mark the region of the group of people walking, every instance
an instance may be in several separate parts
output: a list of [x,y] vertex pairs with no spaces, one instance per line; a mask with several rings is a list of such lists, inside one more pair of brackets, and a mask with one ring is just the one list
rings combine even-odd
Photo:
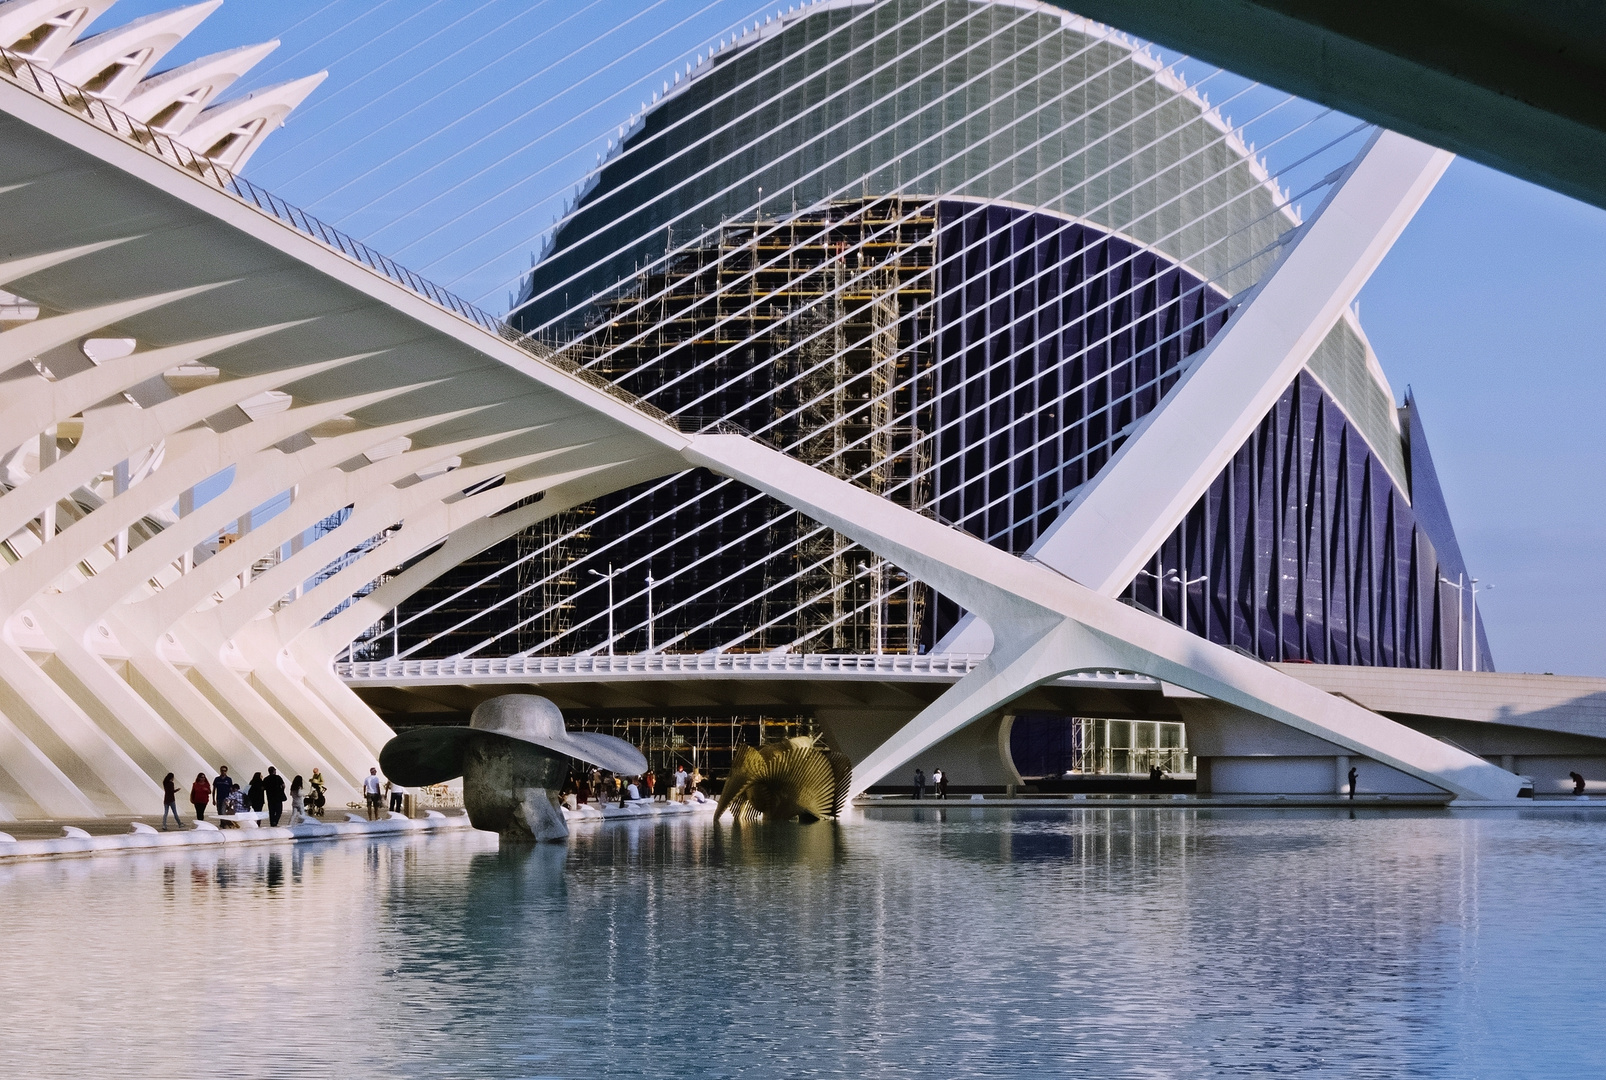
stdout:
[[934,768],[928,780],[924,770],[918,767],[914,770],[913,785],[913,799],[923,799],[929,785],[935,799],[947,799],[948,779],[944,770],[940,767]]
[[[319,769],[313,769],[310,782],[295,774],[287,787],[283,776],[272,765],[267,768],[266,775],[257,771],[246,785],[239,785],[226,766],[220,766],[218,775],[209,782],[204,773],[198,773],[191,787],[189,798],[197,822],[204,821],[208,806],[214,807],[224,827],[238,824],[230,818],[241,814],[266,812],[269,826],[280,825],[287,800],[290,805],[290,824],[297,824],[310,813],[321,817],[325,803],[326,784]],[[183,822],[177,807],[178,785],[171,771],[163,779],[164,802],[162,828],[167,831],[169,814],[177,826],[182,827]]]
[[707,797],[701,790],[705,778],[698,768],[688,772],[683,765],[678,765],[666,784],[660,782],[656,770],[650,770],[638,776],[618,776],[594,768],[587,774],[572,775],[561,792],[562,801],[571,809],[594,801],[604,804],[616,803],[621,806],[634,801],[654,801],[661,796],[669,801],[681,802],[694,798],[700,800]]
[[378,820],[384,812],[384,801],[388,795],[388,811],[401,812],[405,804],[405,789],[389,780],[380,778],[376,767],[371,767],[368,775],[364,777],[362,786],[366,813],[369,820]]

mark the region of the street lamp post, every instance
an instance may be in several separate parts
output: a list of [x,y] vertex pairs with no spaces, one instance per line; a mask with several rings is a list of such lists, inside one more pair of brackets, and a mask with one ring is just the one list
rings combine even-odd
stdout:
[[1164,619],[1164,586],[1167,581],[1179,584],[1181,610],[1180,623],[1182,629],[1186,631],[1188,627],[1188,600],[1189,590],[1194,586],[1207,580],[1208,575],[1202,575],[1196,578],[1188,579],[1173,567],[1159,574],[1146,569],[1138,571],[1138,575],[1153,578],[1156,583],[1157,608],[1156,613],[1160,618]]
[[[1477,595],[1479,591],[1478,586],[1480,579],[1472,578],[1469,583],[1471,587],[1472,635],[1472,669],[1475,673],[1479,670],[1478,623]],[[1487,591],[1495,587],[1492,585],[1486,585],[1483,591]]]
[[1208,576],[1203,574],[1196,578],[1188,579],[1173,569],[1167,572],[1171,579],[1178,582],[1181,587],[1181,627],[1185,632],[1188,628],[1188,600],[1191,587],[1206,581]]
[[646,626],[647,632],[647,652],[653,652],[655,648],[654,629],[653,594],[654,579],[649,568],[645,578],[646,590],[647,614]]
[[608,631],[607,652],[610,657],[615,655],[614,602],[613,580],[616,572],[610,562],[606,574],[590,568],[589,573],[597,577],[606,579],[608,600]]
[[1438,578],[1439,582],[1457,590],[1457,671],[1464,671],[1464,638],[1465,590],[1466,586],[1465,573],[1460,573],[1457,581],[1451,581],[1440,574]]
[[1156,613],[1160,618],[1164,619],[1164,583],[1169,574],[1162,574],[1146,569],[1138,570],[1138,576],[1146,576],[1154,579],[1156,586]]

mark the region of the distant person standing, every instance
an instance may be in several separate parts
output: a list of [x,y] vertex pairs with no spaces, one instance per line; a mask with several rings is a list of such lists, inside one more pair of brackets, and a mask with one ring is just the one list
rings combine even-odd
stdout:
[[268,809],[270,826],[276,827],[280,822],[286,795],[284,779],[271,765],[263,784],[264,792]]
[[369,820],[376,820],[380,814],[381,802],[382,783],[378,775],[376,767],[371,767],[369,775],[363,779],[363,791],[365,798],[366,812]]
[[688,776],[683,765],[678,764],[674,776],[674,785],[673,789],[675,801],[683,801],[685,795]]
[[1348,796],[1351,801],[1355,798],[1358,778],[1358,769],[1353,766],[1348,770],[1347,781],[1348,779]]
[[303,778],[298,774],[292,779],[289,789],[291,808],[290,825],[301,824],[305,820],[304,787]]
[[310,793],[308,807],[312,813],[322,818],[326,802],[326,784],[319,768],[314,767],[309,781]]
[[948,777],[945,770],[939,767],[933,771],[932,780],[936,798],[940,800],[946,800],[947,794]]
[[177,788],[174,774],[170,771],[163,779],[163,791],[164,801],[163,806],[162,831],[168,831],[168,816],[170,812],[176,825],[182,829],[182,821],[176,806],[176,796]]
[[1575,771],[1568,773],[1573,783],[1573,796],[1582,796],[1585,794],[1586,784],[1585,778],[1579,773]]
[[203,821],[205,809],[211,797],[212,788],[203,773],[198,773],[192,786],[190,800],[195,809],[197,821]]
[[220,766],[219,774],[212,782],[212,794],[219,814],[224,813],[224,808],[229,796],[237,786],[229,774],[228,765]]
[[926,785],[926,777],[924,771],[917,767],[914,773],[913,784],[913,798],[917,800],[923,799]]
[[392,811],[399,812],[403,811],[404,803],[405,790],[402,786],[387,782],[390,791],[389,808]]
[[253,812],[260,812],[264,809],[266,797],[265,782],[261,772],[255,772],[246,789],[246,801],[248,809]]

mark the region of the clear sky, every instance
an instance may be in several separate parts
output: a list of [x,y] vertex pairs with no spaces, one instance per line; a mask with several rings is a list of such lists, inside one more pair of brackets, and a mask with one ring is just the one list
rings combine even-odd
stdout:
[[1361,320],[1398,394],[1409,384],[1416,395],[1469,570],[1496,588],[1478,598],[1499,669],[1606,675],[1606,531],[1606,333],[1606,213],[1467,161],[1457,160],[1361,294]]
[[[276,36],[284,45],[236,89],[252,88],[326,69],[331,76],[268,143],[246,171],[252,179],[493,311],[501,311],[562,200],[622,123],[674,69],[758,11],[749,0],[230,0],[163,65]],[[1606,540],[1606,434],[1598,414],[1606,397],[1606,212],[1458,160],[1361,295],[1361,319],[1398,394],[1414,387],[1467,564],[1492,590],[1479,597],[1498,668],[1606,676],[1606,567],[1596,562]],[[175,0],[122,0],[101,20],[100,29],[173,6]]]

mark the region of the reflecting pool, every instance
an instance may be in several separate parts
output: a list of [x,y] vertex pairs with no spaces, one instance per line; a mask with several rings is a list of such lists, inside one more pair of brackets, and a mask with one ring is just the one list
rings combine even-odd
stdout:
[[0,867],[0,1055],[7,1076],[694,1077],[920,1076],[1218,1077],[1270,1073],[1347,1078],[1605,1076],[1606,818],[1562,811],[1453,813],[1206,810],[989,810],[952,808],[873,812],[846,824],[714,826],[705,821],[591,826],[563,846],[503,852],[484,834],[97,858]]

